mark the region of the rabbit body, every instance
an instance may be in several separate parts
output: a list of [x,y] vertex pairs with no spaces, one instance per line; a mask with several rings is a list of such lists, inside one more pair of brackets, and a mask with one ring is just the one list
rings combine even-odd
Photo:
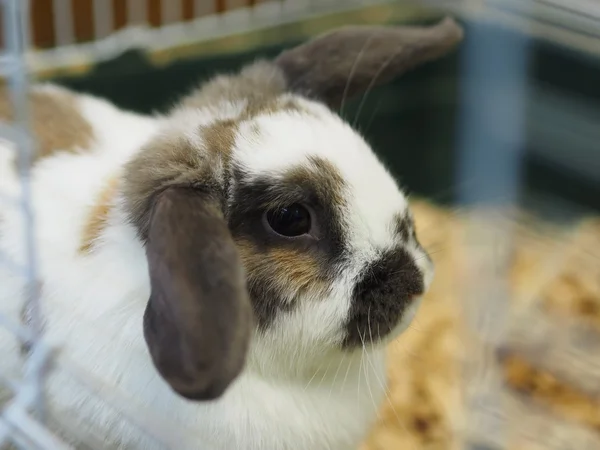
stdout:
[[[45,385],[51,426],[77,447],[270,450],[353,449],[364,439],[386,394],[384,346],[408,327],[433,276],[432,261],[418,241],[407,198],[365,140],[333,111],[350,95],[365,91],[410,69],[447,53],[462,39],[462,29],[447,18],[432,27],[350,27],[324,35],[280,55],[273,62],[257,61],[234,75],[219,75],[193,91],[165,116],[147,117],[122,111],[103,100],[49,85],[35,87],[31,94],[33,123],[39,150],[31,175],[32,205],[42,323],[45,339],[58,349]],[[17,267],[27,267],[26,223],[14,198],[0,208],[0,251]],[[31,310],[23,305],[26,278],[24,272],[0,263],[0,312],[15,322],[31,323]],[[19,377],[28,348],[0,328],[0,372]],[[12,145],[0,142],[0,194],[15,198],[20,192]],[[5,101],[0,99],[0,118],[11,118]]]
[[[150,294],[147,264],[143,246],[126,217],[118,189],[124,163],[158,132],[164,119],[145,117],[121,111],[104,101],[80,94],[77,100],[82,116],[92,125],[94,139],[92,146],[72,152],[59,151],[36,162],[32,172],[33,209],[43,322],[47,340],[58,345],[57,363],[50,372],[46,387],[48,403],[56,429],[69,429],[64,437],[79,445],[72,433],[84,440],[96,435],[109,446],[121,448],[233,449],[340,449],[353,448],[366,432],[383,397],[385,381],[383,355],[381,349],[369,349],[344,358],[331,359],[320,367],[313,367],[312,376],[289,376],[268,367],[249,367],[220,399],[205,403],[191,402],[173,393],[152,366],[143,337],[142,322],[143,310]],[[1,210],[0,251],[17,264],[26,263],[25,228],[19,207],[8,205]],[[0,265],[0,312],[15,321],[20,321],[25,277]],[[19,187],[14,168],[14,149],[6,143],[0,148],[3,193],[19,194]],[[3,331],[0,342],[4,354],[0,369],[16,375],[22,368],[18,340]],[[81,240],[97,205],[100,220],[106,221],[100,244],[93,252],[81,254]],[[106,394],[119,398],[115,409],[106,398]],[[60,88],[44,86],[36,89],[63,92]],[[77,374],[88,379],[92,387],[78,381]]]

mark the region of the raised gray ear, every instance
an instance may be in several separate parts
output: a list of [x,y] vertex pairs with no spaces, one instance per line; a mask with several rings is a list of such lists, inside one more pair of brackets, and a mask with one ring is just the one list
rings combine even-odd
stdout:
[[146,241],[146,250],[150,277],[151,293],[144,316],[144,336],[153,362],[158,371],[174,391],[187,399],[206,400],[218,398],[243,370],[253,325],[253,318],[241,261],[221,210],[221,203],[210,194],[193,188],[173,186],[157,195],[150,215]]
[[400,26],[392,27],[370,26],[351,26],[340,28],[316,38],[302,45],[283,52],[274,62],[283,72],[289,90],[323,102],[334,108],[338,108],[344,98],[349,98],[359,93],[366,91],[376,85],[385,83],[409,70],[426,62],[439,58],[453,49],[463,39],[463,30],[452,18],[446,18],[434,26]]

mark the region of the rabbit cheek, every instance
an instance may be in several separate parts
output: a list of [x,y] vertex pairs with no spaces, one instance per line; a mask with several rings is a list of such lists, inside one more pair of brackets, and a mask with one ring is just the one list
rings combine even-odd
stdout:
[[[299,301],[320,302],[329,297],[331,287],[336,277],[335,269],[344,258],[346,237],[343,226],[344,180],[330,163],[318,157],[310,157],[306,166],[292,166],[278,182],[269,177],[254,177],[250,182],[246,181],[243,171],[237,172],[233,206],[228,213],[229,225],[237,245],[247,275],[247,283],[252,304],[260,329],[265,329],[270,326],[278,315],[295,308]],[[292,239],[281,238],[266,228],[262,218],[264,212],[270,208],[301,201],[311,206],[315,217],[314,235]]]
[[425,291],[424,275],[409,252],[400,247],[385,253],[378,259],[369,264],[363,271],[353,291],[349,319],[346,325],[346,336],[343,347],[352,348],[366,343],[380,341],[392,332],[402,319],[407,309]]
[[246,273],[248,290],[259,329],[265,330],[271,325],[279,314],[292,310],[298,298],[302,297],[321,298],[325,295],[330,285],[324,267],[324,263],[317,257],[309,252],[280,247],[260,248],[247,238],[236,239],[237,246]]

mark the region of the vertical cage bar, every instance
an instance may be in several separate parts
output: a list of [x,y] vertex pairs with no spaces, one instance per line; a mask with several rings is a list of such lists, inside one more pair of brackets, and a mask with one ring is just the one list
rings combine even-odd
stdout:
[[206,15],[214,14],[217,10],[216,4],[214,0],[194,0],[194,17],[198,18],[199,17],[208,16]]
[[161,0],[161,15],[162,19],[161,21],[163,25],[165,24],[176,23],[181,21],[183,16],[183,6],[181,0]]
[[127,0],[127,20],[129,25],[142,25],[147,23],[148,21],[147,0]]
[[246,0],[226,0],[225,3],[227,12],[228,11],[229,11],[248,6],[250,3]]
[[69,45],[74,43],[74,39],[73,10],[70,0],[53,0],[52,4],[56,46],[60,46]]
[[93,13],[94,33],[95,39],[101,39],[109,35],[113,30],[113,25],[114,15],[112,5],[112,1],[108,0],[93,0]]
[[458,201],[476,212],[468,223],[465,241],[467,274],[462,283],[467,286],[461,295],[471,348],[466,350],[470,357],[465,366],[465,385],[467,416],[466,445],[471,450],[486,448],[506,448],[507,430],[506,416],[503,406],[503,383],[496,365],[496,350],[504,339],[509,315],[509,293],[507,283],[508,260],[512,239],[511,220],[503,220],[502,211],[510,210],[518,201],[523,159],[528,56],[530,44],[527,37],[511,35],[482,21],[476,20],[466,35],[461,64],[461,108],[459,122]]
[[[32,335],[33,347],[37,347],[43,333],[39,300],[38,268],[35,244],[35,225],[32,204],[31,175],[30,171],[35,154],[35,148],[34,141],[30,132],[28,95],[29,81],[29,75],[25,58],[25,52],[28,48],[29,0],[3,0],[3,22],[6,51],[10,56],[14,66],[10,72],[8,78],[10,98],[14,112],[15,143],[18,150],[17,160],[21,192],[20,204],[24,221],[25,274],[27,285],[24,302],[24,309],[27,313],[26,321]],[[43,421],[45,407],[42,388],[43,382],[43,371],[37,371],[26,381],[34,392],[35,400],[35,410],[39,419]]]

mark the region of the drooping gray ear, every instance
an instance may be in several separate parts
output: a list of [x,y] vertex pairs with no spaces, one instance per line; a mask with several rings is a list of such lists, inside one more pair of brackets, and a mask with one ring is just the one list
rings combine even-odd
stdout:
[[463,37],[463,30],[452,18],[446,18],[434,26],[399,26],[393,27],[371,26],[351,26],[340,28],[316,38],[302,45],[283,52],[274,61],[284,74],[288,89],[292,91],[324,102],[333,108],[338,107],[344,98],[348,98],[365,91],[376,85],[385,83],[411,69],[424,63],[441,57],[456,47]]
[[151,294],[144,316],[144,334],[153,363],[161,375],[174,391],[187,399],[206,400],[218,398],[241,372],[246,358],[253,320],[242,264],[222,213],[219,201],[208,193],[187,187],[170,187],[156,196],[149,220],[146,242],[146,249],[151,287]]

